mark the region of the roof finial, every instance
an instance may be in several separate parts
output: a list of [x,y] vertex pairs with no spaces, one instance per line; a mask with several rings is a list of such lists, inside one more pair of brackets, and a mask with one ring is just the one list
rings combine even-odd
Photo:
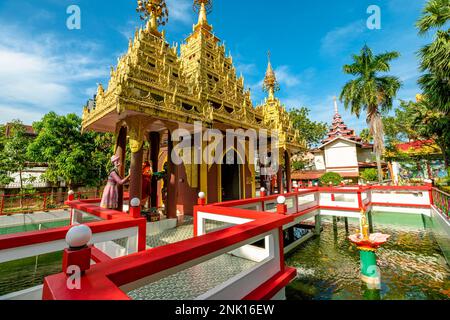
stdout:
[[263,85],[263,90],[269,94],[269,100],[271,100],[275,99],[275,92],[280,90],[279,85],[279,84],[276,78],[276,76],[271,64],[271,54],[269,50],[268,53],[268,65]]
[[199,25],[207,25],[208,23],[207,18],[207,14],[209,14],[212,10],[212,0],[194,0],[194,11],[199,13],[198,24]]
[[338,97],[334,96],[334,108],[335,114],[339,114],[338,107],[337,98]]
[[141,13],[141,20],[149,20],[148,24],[148,28],[155,33],[158,34],[158,29],[157,31],[158,26],[162,25],[163,26],[167,24],[169,17],[168,6],[167,8],[166,0],[138,0],[138,6],[136,10],[137,12]]

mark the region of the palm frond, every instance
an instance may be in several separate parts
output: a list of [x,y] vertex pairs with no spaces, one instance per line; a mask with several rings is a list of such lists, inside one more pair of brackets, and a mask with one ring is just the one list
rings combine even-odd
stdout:
[[447,23],[450,19],[450,0],[429,0],[426,5],[422,12],[423,16],[417,21],[416,26],[419,30],[419,34],[423,35],[432,29],[441,27]]

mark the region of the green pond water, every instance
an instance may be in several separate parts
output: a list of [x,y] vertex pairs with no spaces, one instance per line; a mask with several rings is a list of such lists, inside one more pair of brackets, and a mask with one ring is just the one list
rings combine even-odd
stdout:
[[[360,270],[359,253],[356,247],[349,242],[343,217],[334,227],[331,219],[323,220],[323,231],[321,235],[303,244],[286,258],[286,264],[298,270],[298,277],[286,289],[287,300],[367,300],[371,299],[394,300],[435,300],[450,299],[450,269],[430,228],[432,221],[428,218],[420,215],[387,213],[372,213],[373,231],[392,235],[389,241],[377,251],[378,263],[381,273],[381,289],[377,291],[369,290],[360,279]],[[357,219],[349,219],[348,226],[349,233],[353,233],[360,227]]]
[[[390,234],[391,238],[377,253],[379,266],[381,270],[382,284],[380,292],[374,292],[367,289],[360,279],[359,268],[359,252],[348,240],[343,219],[337,223],[335,233],[331,219],[323,219],[323,231],[320,237],[313,238],[286,257],[286,263],[298,270],[298,277],[286,288],[287,300],[355,300],[368,299],[399,300],[450,299],[450,270],[430,228],[430,220],[419,215],[384,213],[376,213],[372,216],[374,231]],[[0,264],[0,296],[42,284],[44,278],[49,275],[61,272],[62,252],[57,252]],[[39,226],[27,225],[13,228],[0,228],[0,234],[37,230]],[[46,224],[45,228],[53,228],[68,225],[68,220]],[[359,227],[358,220],[349,220],[349,231],[352,232]]]
[[[62,268],[62,251],[53,253],[36,256],[8,262],[0,263],[0,296],[10,293],[41,285],[46,276],[61,272]],[[67,226],[70,224],[70,220],[63,220],[61,221],[48,222],[40,224],[28,224],[17,226],[0,228],[0,235],[12,234],[16,233],[49,229]],[[86,223],[97,219],[93,217],[86,217],[83,219]]]

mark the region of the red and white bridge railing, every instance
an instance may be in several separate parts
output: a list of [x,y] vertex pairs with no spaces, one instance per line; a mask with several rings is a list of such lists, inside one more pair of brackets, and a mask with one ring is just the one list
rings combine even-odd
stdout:
[[[201,217],[232,224],[235,226],[209,233],[204,229],[199,228],[195,237],[187,240],[151,249],[131,255],[100,263],[92,266],[81,276],[79,289],[70,289],[66,286],[67,276],[63,273],[47,277],[44,283],[44,299],[55,300],[129,300],[127,293],[225,254],[241,257],[255,248],[254,243],[264,240],[265,245],[264,252],[258,256],[246,256],[246,258],[254,261],[255,265],[202,294],[197,299],[227,299],[231,300],[242,299],[270,299],[278,295],[296,275],[296,270],[285,266],[284,262],[282,228],[294,219],[289,215],[258,212],[237,208],[215,206],[199,205],[195,209],[197,219]],[[210,272],[220,272],[221,269],[219,265],[217,269]]]
[[[142,218],[137,219],[126,213],[117,211],[100,208],[94,204],[101,201],[98,199],[93,199],[89,200],[70,200],[65,203],[74,209],[74,214],[77,218],[75,224],[82,223],[82,215],[77,213],[84,212],[99,218],[102,220],[86,223],[93,233],[90,243],[95,246],[92,249],[92,261],[97,262],[108,260],[117,256],[131,254],[136,252],[145,250],[146,246],[146,219]],[[3,263],[46,254],[60,252],[67,248],[66,240],[66,234],[72,226],[67,226],[52,229],[9,234],[0,236],[0,263]],[[126,239],[126,244],[125,248],[114,244],[112,241]],[[69,198],[73,199],[70,194]]]

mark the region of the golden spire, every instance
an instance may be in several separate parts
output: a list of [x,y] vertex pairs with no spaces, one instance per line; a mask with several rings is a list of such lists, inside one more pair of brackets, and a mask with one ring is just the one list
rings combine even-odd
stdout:
[[212,10],[212,0],[194,0],[194,12],[198,12],[199,16],[198,21],[198,25],[208,25],[207,16]]
[[269,50],[268,55],[268,65],[263,85],[263,90],[269,94],[269,99],[271,100],[275,99],[275,92],[280,90],[279,85],[279,84],[276,78],[276,76],[271,64],[270,57],[271,55]]
[[159,34],[158,29],[157,31],[158,26],[162,25],[163,26],[167,24],[169,16],[168,8],[167,7],[166,0],[138,0],[138,6],[136,10],[137,12],[141,13],[141,20],[148,20],[148,28],[155,33]]

